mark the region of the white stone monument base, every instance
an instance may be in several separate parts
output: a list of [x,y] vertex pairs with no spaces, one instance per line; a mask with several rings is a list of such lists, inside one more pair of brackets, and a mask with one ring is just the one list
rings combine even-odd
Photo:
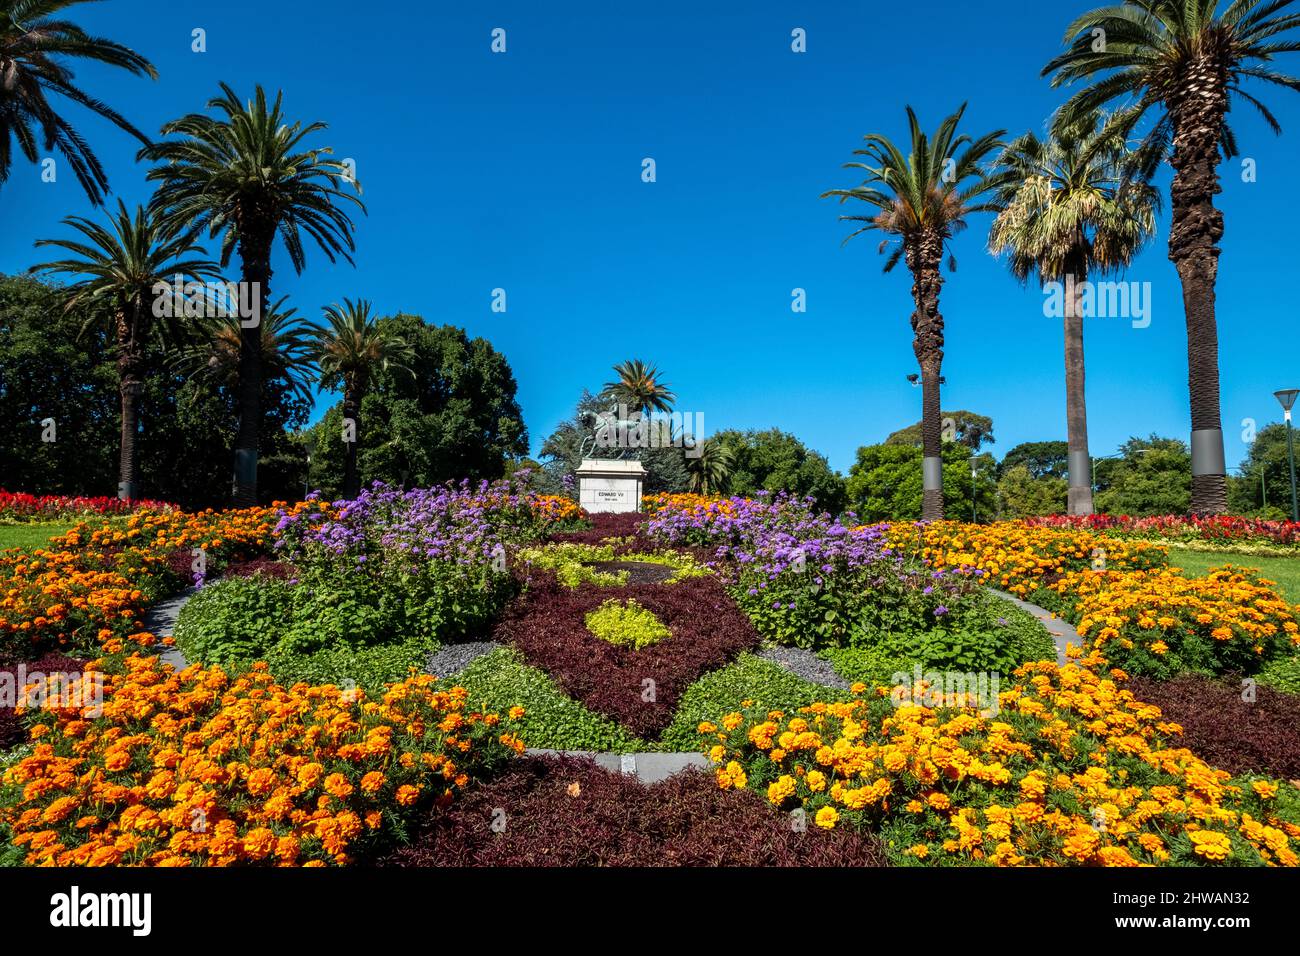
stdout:
[[579,485],[579,504],[590,513],[626,513],[639,511],[646,472],[642,464],[634,460],[584,459],[577,470]]

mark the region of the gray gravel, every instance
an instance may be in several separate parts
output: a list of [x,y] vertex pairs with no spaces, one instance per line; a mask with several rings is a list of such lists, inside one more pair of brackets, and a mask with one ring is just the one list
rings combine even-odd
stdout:
[[778,646],[764,649],[757,656],[772,661],[797,676],[811,682],[840,689],[846,689],[851,685],[834,670],[829,662],[804,649]]
[[457,674],[477,658],[504,646],[496,641],[476,641],[443,646],[432,654],[428,660],[426,672],[440,678],[450,677]]

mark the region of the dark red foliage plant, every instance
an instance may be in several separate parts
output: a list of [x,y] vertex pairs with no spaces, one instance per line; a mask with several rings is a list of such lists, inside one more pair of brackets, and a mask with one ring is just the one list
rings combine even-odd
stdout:
[[264,557],[232,563],[224,572],[227,577],[251,577],[258,575],[280,579],[287,579],[293,576],[294,568],[291,564]]
[[[703,673],[726,664],[742,651],[757,645],[760,637],[714,576],[692,577],[673,584],[640,584],[617,588],[589,586],[574,590],[561,587],[550,573],[538,571],[531,576],[526,593],[510,607],[496,628],[495,639],[516,646],[528,662],[551,676],[566,694],[648,740],[656,738],[671,721],[682,692]],[[633,600],[655,614],[671,631],[671,636],[641,649],[615,645],[591,634],[586,627],[585,615],[610,599]]]
[[1253,771],[1292,780],[1300,778],[1300,697],[1263,686],[1252,686],[1254,700],[1244,699],[1241,679],[1217,679],[1185,674],[1168,681],[1159,681],[1138,677],[1131,678],[1128,687],[1138,700],[1159,707],[1165,719],[1182,725],[1181,744],[1212,765],[1236,774]]
[[49,653],[33,661],[6,660],[0,663],[0,751],[6,751],[26,741],[28,736],[24,717],[13,710],[25,684],[34,683],[33,675],[49,675],[57,673],[78,675],[84,672],[87,662],[81,659],[55,653]]
[[414,833],[411,842],[379,861],[379,865],[400,867],[469,866],[653,867],[664,866],[887,866],[882,846],[874,836],[848,828],[826,832],[811,825],[796,827],[791,817],[772,810],[758,793],[720,789],[710,772],[686,771],[653,785],[644,785],[631,776],[606,771],[585,759],[550,757],[515,760],[499,777],[464,791],[448,809],[432,813]]

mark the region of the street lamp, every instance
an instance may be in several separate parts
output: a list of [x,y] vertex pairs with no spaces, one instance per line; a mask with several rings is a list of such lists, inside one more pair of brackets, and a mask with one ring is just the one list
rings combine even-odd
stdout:
[[1291,411],[1300,393],[1300,389],[1284,389],[1273,392],[1284,411],[1284,416],[1287,426],[1288,453],[1292,506],[1292,522],[1300,521],[1300,511],[1297,507],[1296,473],[1294,455],[1292,418]]

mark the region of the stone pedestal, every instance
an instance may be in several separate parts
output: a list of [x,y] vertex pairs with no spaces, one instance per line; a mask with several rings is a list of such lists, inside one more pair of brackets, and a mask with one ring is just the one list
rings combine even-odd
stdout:
[[576,471],[579,482],[579,504],[590,513],[610,512],[621,513],[639,511],[646,472],[640,461],[629,460],[584,459]]

